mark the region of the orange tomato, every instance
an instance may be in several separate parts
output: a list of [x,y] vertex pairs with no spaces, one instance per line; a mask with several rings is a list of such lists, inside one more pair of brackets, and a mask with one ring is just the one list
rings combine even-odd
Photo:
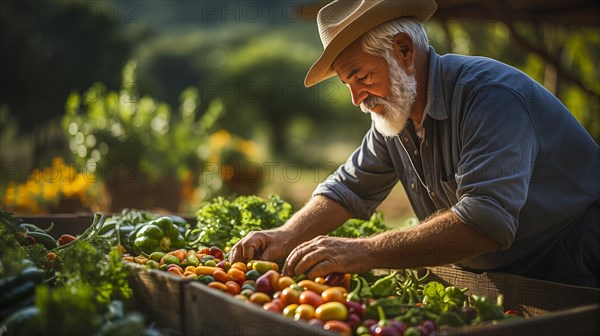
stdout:
[[302,320],[300,319],[307,320],[313,318],[315,312],[315,308],[311,305],[305,304],[300,304],[296,309],[294,315],[294,320]]
[[232,279],[238,282],[243,282],[246,280],[246,276],[244,272],[242,270],[235,268],[230,268],[228,272],[227,273]]
[[221,269],[219,268],[212,273],[213,278],[220,282],[225,283],[230,280],[232,280],[230,276]]
[[346,299],[345,298],[345,294],[348,294],[347,293],[346,289],[342,287],[337,286],[335,287],[331,287],[324,290],[321,294],[322,297],[324,302],[338,302],[345,303]]
[[299,297],[299,303],[302,304],[307,304],[312,306],[315,308],[323,304],[323,300],[321,296],[317,293],[309,290],[305,290],[307,291],[302,292]]
[[285,288],[290,286],[295,283],[294,279],[288,276],[283,276],[278,279],[278,290],[282,290]]
[[208,287],[220,290],[224,292],[228,292],[228,288],[226,284],[219,282],[215,281],[208,283]]
[[230,268],[235,268],[240,270],[241,271],[245,273],[248,271],[247,265],[245,263],[241,262],[236,262],[230,266],[232,267]]
[[314,279],[314,281],[315,283],[320,284],[322,285],[326,283],[325,279],[322,277],[318,277]]
[[236,295],[240,293],[241,292],[241,288],[239,284],[237,282],[233,281],[227,281],[225,284],[227,288],[227,292],[231,294],[232,295]]
[[302,293],[298,290],[290,287],[289,287],[282,289],[280,297],[282,300],[286,305],[297,304],[299,303],[299,298],[301,294]]
[[264,293],[260,292],[255,292],[257,293],[252,294],[249,299],[252,302],[256,304],[263,305],[266,303],[271,301],[271,300],[270,296]]

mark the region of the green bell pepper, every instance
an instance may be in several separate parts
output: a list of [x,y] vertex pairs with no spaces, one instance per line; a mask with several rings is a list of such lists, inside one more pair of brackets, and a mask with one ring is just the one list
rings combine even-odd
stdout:
[[157,251],[168,252],[185,246],[185,241],[183,237],[179,232],[178,228],[169,217],[162,217],[143,224],[135,233],[135,239],[133,243],[134,252],[139,253],[143,252],[149,254]]

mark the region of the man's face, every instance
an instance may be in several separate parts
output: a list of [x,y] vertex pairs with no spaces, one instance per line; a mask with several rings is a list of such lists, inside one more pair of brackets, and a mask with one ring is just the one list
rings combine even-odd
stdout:
[[354,105],[360,106],[362,111],[370,114],[377,130],[385,136],[390,137],[397,135],[405,126],[416,97],[416,81],[414,76],[409,76],[389,53],[386,57],[376,56],[363,51],[361,40],[355,42],[343,51],[333,63],[333,67],[341,81],[349,87]]

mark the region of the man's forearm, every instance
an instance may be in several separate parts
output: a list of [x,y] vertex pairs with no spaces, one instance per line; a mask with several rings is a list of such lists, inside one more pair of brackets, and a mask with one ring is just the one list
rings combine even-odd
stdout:
[[449,264],[472,258],[488,252],[499,250],[499,244],[488,236],[478,232],[460,221],[452,211],[447,211],[432,218],[417,226],[408,229],[388,231],[380,235],[369,238],[367,245],[371,260],[376,262],[375,268],[411,268]]
[[327,234],[341,225],[351,217],[351,213],[339,204],[324,196],[315,196],[301,209],[296,213],[290,219],[281,229],[289,232],[294,238],[293,240],[299,243],[309,240],[319,235]]

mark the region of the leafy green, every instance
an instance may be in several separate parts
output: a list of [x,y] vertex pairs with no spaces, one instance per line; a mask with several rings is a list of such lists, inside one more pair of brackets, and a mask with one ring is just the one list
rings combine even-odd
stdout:
[[265,230],[280,226],[291,217],[292,209],[291,205],[276,195],[270,195],[267,200],[254,196],[241,196],[231,201],[219,196],[197,211],[197,227],[189,232],[186,238],[188,245],[204,244],[225,247],[230,247],[251,231]]
[[383,213],[379,212],[375,212],[368,221],[366,220],[354,219],[350,219],[345,223],[329,234],[330,236],[354,238],[359,237],[364,237],[369,236],[383,232],[389,229],[386,225],[385,226]]

